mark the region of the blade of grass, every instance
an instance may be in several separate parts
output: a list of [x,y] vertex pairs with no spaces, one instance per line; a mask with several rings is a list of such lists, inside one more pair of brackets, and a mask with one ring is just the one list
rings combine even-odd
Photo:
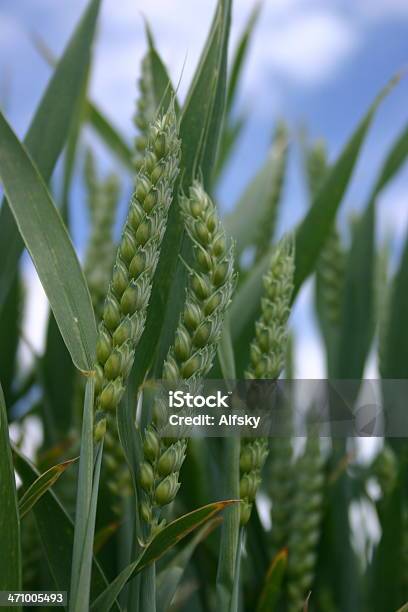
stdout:
[[60,330],[73,361],[80,370],[86,371],[91,370],[96,339],[96,325],[89,291],[80,265],[65,226],[39,173],[22,144],[21,144],[0,112],[0,177],[11,209],[20,233],[30,254],[50,303]]
[[18,507],[15,478],[9,438],[7,413],[2,389],[0,385],[0,497],[1,501],[0,508],[0,590],[20,590],[22,577],[21,555],[20,522],[18,512]]
[[[234,610],[231,606],[234,593],[234,589],[237,584],[240,564],[240,545],[239,541],[240,523],[240,508],[238,504],[226,509],[221,534],[221,542],[219,551],[216,584],[216,595],[217,607],[221,610]],[[239,475],[240,441],[239,437],[234,436],[223,439],[223,453],[225,469],[224,473],[223,496],[229,499],[238,499],[240,495],[239,486]],[[236,379],[235,363],[228,318],[224,326],[221,340],[218,351],[219,358],[222,374],[226,381],[232,381]]]
[[87,120],[92,128],[98,135],[120,162],[129,170],[133,172],[134,168],[132,160],[133,155],[132,150],[119,131],[95,103],[88,101],[85,113]]
[[147,22],[145,22],[146,33],[148,44],[148,50],[151,73],[152,88],[157,112],[161,109],[167,109],[172,99],[175,99],[176,112],[179,113],[179,108],[175,92],[166,68],[156,48],[152,32]]
[[76,459],[69,460],[51,467],[37,478],[24,493],[22,497],[19,500],[18,506],[19,510],[20,520],[31,510],[38,501],[55,483],[68,467],[69,467],[78,460]]
[[[76,101],[81,92],[88,69],[91,51],[101,0],[92,0],[72,36],[41,100],[24,141],[26,147],[45,181],[49,180],[57,160],[65,144],[76,109]],[[3,304],[17,269],[18,260],[24,248],[11,212],[4,201],[0,213],[0,309]]]
[[[45,350],[40,362],[39,368],[44,394],[42,405],[42,412],[44,432],[44,440],[45,446],[50,446],[56,443],[72,427],[73,411],[73,397],[76,378],[77,373],[56,323],[54,315],[50,311],[48,322]],[[63,387],[64,393],[60,394]]]
[[157,609],[160,611],[169,609],[174,596],[190,562],[191,558],[199,544],[207,538],[209,534],[213,532],[219,525],[222,520],[219,516],[206,523],[190,541],[171,561],[157,576]]
[[238,259],[247,247],[255,246],[265,224],[265,219],[269,218],[271,206],[276,205],[275,199],[278,191],[278,201],[280,196],[281,176],[277,169],[286,165],[288,142],[286,132],[283,137],[279,135],[275,140],[264,164],[248,185],[233,211],[225,219],[225,230],[235,239],[235,252]]
[[265,577],[264,585],[258,601],[257,612],[273,612],[277,609],[277,605],[281,594],[283,579],[286,571],[288,555],[287,549],[283,549],[276,554]]
[[18,272],[14,279],[3,307],[0,311],[0,334],[1,340],[0,363],[0,379],[2,383],[5,400],[8,411],[11,412],[13,396],[13,384],[16,379],[17,369],[17,355],[24,303],[24,293],[22,289],[20,274]]
[[349,141],[337,161],[327,173],[326,177],[302,223],[299,227],[296,234],[295,267],[295,285],[294,296],[298,292],[303,282],[312,272],[318,256],[334,221],[336,213],[345,192],[361,150],[363,142],[377,110],[382,101],[398,82],[400,77],[396,77],[381,91]]
[[134,575],[161,557],[178,542],[195,529],[202,525],[231,504],[237,503],[235,500],[220,502],[216,502],[200,508],[177,519],[160,531],[146,547],[136,560],[123,570],[97,599],[91,606],[91,610],[96,610],[99,612],[108,612],[112,603],[118,596],[125,585]]
[[374,201],[370,201],[362,217],[357,223],[354,233],[351,248],[347,258],[340,326],[337,377],[347,379],[360,379],[363,375],[365,364],[372,340],[374,329],[374,293],[375,271],[375,206]]
[[[69,591],[69,581],[71,570],[71,563],[74,529],[72,520],[52,489],[48,489],[32,509],[42,545],[56,588],[63,591]],[[15,468],[22,481],[24,490],[28,489],[40,475],[37,470],[25,456],[15,447],[13,449]],[[92,597],[96,598],[107,586],[107,580],[98,562],[94,556],[92,566]],[[116,603],[114,609],[118,609]]]
[[93,427],[94,388],[95,383],[93,375],[87,379],[84,402],[82,431],[75,520],[74,542],[73,546],[71,580],[69,608],[70,612],[78,612],[89,608],[91,571],[91,561],[93,549],[93,540],[95,524],[97,497],[103,444],[99,443],[94,454]]
[[228,83],[228,90],[226,106],[226,111],[228,115],[232,108],[236,95],[237,89],[248,52],[251,39],[253,35],[260,13],[262,6],[262,2],[258,1],[254,6],[249,16],[248,20],[239,40],[233,56],[232,66]]

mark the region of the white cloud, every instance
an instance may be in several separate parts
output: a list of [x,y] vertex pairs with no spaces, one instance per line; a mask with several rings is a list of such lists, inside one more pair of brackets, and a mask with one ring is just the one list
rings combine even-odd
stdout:
[[313,12],[295,13],[290,12],[285,19],[276,21],[270,18],[263,26],[261,35],[258,37],[256,58],[253,58],[253,63],[257,62],[259,69],[266,69],[271,68],[280,75],[293,80],[303,85],[315,85],[333,75],[346,59],[349,58],[357,43],[357,36],[351,23],[330,12],[317,11]]

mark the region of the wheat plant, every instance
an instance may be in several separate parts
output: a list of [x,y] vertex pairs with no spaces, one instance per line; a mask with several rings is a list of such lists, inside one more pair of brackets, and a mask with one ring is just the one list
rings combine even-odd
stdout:
[[[205,45],[190,83],[175,88],[150,26],[146,24],[146,47],[141,62],[132,133],[123,134],[91,98],[92,53],[103,1],[90,0],[58,62],[46,53],[53,72],[23,142],[0,112],[0,180],[3,197],[0,218],[0,592],[66,592],[65,609],[70,611],[185,612],[314,612],[402,612],[408,599],[408,493],[406,482],[408,455],[402,420],[393,436],[384,435],[372,460],[362,461],[354,436],[338,435],[330,404],[323,441],[310,423],[319,412],[296,393],[300,344],[309,338],[297,311],[302,288],[310,278],[314,284],[312,305],[319,330],[328,378],[355,382],[347,397],[347,408],[356,412],[366,366],[379,358],[380,390],[400,416],[406,412],[404,385],[408,376],[408,338],[405,321],[408,305],[408,241],[398,254],[377,240],[376,213],[379,195],[394,179],[408,156],[408,129],[403,130],[387,152],[368,197],[349,228],[338,214],[359,159],[377,109],[397,85],[397,77],[377,96],[335,161],[323,140],[300,139],[285,117],[275,123],[265,160],[228,213],[222,197],[226,166],[235,177],[234,156],[248,119],[241,111],[237,93],[262,7],[256,4],[231,56],[228,51],[233,0],[218,0]],[[282,407],[287,429],[272,428],[250,437],[233,428],[226,435],[196,435],[196,429],[182,428],[168,435],[167,389],[200,396],[208,383],[230,390],[234,408],[251,412],[236,390],[255,388],[259,380],[275,392],[286,390]],[[22,323],[27,300],[24,248],[31,259],[50,306],[45,341],[39,353],[31,347]],[[283,236],[281,226],[291,168],[300,161],[310,203]],[[83,258],[74,246],[73,205],[86,211],[89,226]],[[27,457],[32,422],[40,437]],[[29,600],[7,599],[6,606],[24,610]],[[366,516],[375,529],[360,534],[357,527]],[[194,417],[197,409],[181,409],[180,415]],[[40,606],[54,603],[43,597]]]

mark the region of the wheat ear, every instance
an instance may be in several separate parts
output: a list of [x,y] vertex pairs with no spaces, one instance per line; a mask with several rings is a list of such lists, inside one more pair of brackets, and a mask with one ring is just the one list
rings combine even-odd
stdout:
[[[193,244],[193,260],[190,272],[184,308],[177,327],[174,343],[170,348],[163,369],[163,378],[166,382],[176,385],[182,382],[193,388],[208,373],[212,366],[221,332],[224,315],[229,304],[234,286],[233,259],[232,247],[228,245],[225,234],[214,205],[197,180],[190,189],[188,197],[182,197],[180,202],[186,230]],[[139,480],[143,495],[140,507],[142,518],[149,530],[150,536],[164,525],[160,520],[160,509],[174,500],[179,488],[179,471],[184,460],[186,448],[186,439],[172,440],[164,439],[160,434],[166,422],[166,405],[159,399],[154,403],[152,424],[145,430],[143,441],[144,461],[141,466]]]
[[96,350],[96,367],[95,403],[98,414],[95,434],[97,438],[104,434],[106,412],[113,412],[117,407],[123,394],[126,381],[133,363],[135,347],[141,336],[144,328],[153,279],[166,226],[168,211],[172,200],[174,184],[179,168],[180,143],[178,137],[178,126],[173,102],[168,111],[151,125],[145,152],[119,245],[100,324]]
[[[282,241],[274,251],[268,271],[264,277],[264,295],[261,301],[261,315],[255,326],[255,336],[250,347],[250,364],[245,377],[251,379],[267,379],[274,380],[278,379],[284,366],[285,360],[287,340],[287,322],[290,312],[290,301],[293,290],[294,260],[293,240],[289,238]],[[241,445],[240,468],[241,524],[246,524],[250,517],[252,507],[261,479],[261,471],[268,453],[268,444],[265,437],[253,440],[243,440]]]

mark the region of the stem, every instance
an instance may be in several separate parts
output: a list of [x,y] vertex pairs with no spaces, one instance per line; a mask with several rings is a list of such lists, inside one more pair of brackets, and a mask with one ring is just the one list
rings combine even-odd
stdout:
[[[216,599],[217,603],[216,608],[219,610],[238,610],[232,607],[235,600],[234,594],[237,589],[236,583],[238,578],[236,570],[239,565],[240,549],[239,545],[240,522],[240,508],[239,504],[234,504],[225,511],[224,521],[222,526],[220,552],[219,557],[217,575]],[[224,495],[225,499],[239,499],[239,472],[240,438],[231,437],[224,440],[225,466],[225,472]]]

